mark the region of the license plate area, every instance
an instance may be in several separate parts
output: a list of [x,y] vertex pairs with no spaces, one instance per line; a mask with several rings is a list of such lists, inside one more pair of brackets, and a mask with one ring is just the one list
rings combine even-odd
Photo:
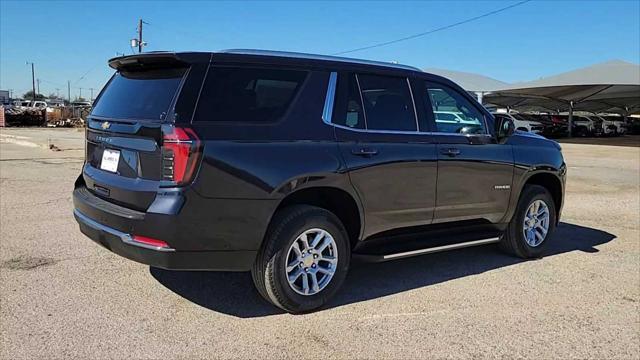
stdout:
[[118,168],[119,161],[120,155],[120,151],[108,149],[104,149],[100,166],[100,169],[114,173],[116,173]]

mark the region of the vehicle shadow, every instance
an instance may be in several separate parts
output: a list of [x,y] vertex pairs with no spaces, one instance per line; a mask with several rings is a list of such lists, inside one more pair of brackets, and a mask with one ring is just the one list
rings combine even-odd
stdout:
[[[342,289],[326,307],[329,308],[373,299],[492,270],[526,261],[499,252],[496,245],[488,245],[445,252],[382,263],[354,263]],[[212,272],[171,271],[150,267],[150,273],[161,284],[175,293],[194,303],[214,311],[243,318],[260,317],[284,313],[260,297],[254,287],[249,273]],[[616,236],[605,231],[561,222],[546,252],[546,257],[573,251],[592,253],[599,252],[595,247],[613,240]]]

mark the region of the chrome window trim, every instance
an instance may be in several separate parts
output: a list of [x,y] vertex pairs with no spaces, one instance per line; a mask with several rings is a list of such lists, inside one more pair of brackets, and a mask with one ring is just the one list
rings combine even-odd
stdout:
[[415,102],[415,100],[411,85],[410,79],[408,77],[406,78],[405,78],[410,92],[410,96],[412,101],[414,113],[414,116],[416,124],[416,132],[420,132],[420,128],[418,120],[417,110]]
[[[438,135],[472,137],[494,137],[490,134],[465,134],[441,132],[427,132],[419,131],[419,127],[417,123],[417,131],[383,130],[379,130],[367,129],[366,115],[366,111],[364,108],[364,103],[360,86],[357,74],[354,72],[359,93],[361,99],[363,115],[365,120],[365,129],[353,128],[338,124],[332,123],[332,117],[335,101],[337,82],[337,72],[330,72],[330,76],[325,97],[325,102],[323,110],[322,120],[324,124],[337,128],[362,133],[387,134],[414,135],[428,135],[426,136]],[[414,107],[414,112],[417,122],[417,113],[415,105],[415,101],[410,84],[409,87],[411,94]],[[405,79],[409,82],[409,77]]]
[[131,235],[112,228],[102,224],[86,216],[76,209],[74,209],[74,215],[86,225],[96,230],[105,232],[119,238],[124,243],[134,246],[156,251],[163,252],[172,252],[176,249],[165,247],[159,247],[135,241]]
[[383,130],[363,129],[353,128],[345,126],[332,123],[326,123],[327,125],[346,130],[363,133],[391,134],[416,135],[434,135],[443,136],[441,135],[450,136],[475,137],[492,137],[492,134],[463,134],[457,133],[435,132],[407,131],[393,130]]
[[337,72],[334,71],[330,73],[325,100],[323,111],[322,118],[325,123],[331,123],[332,119],[332,115],[334,106],[337,78]]

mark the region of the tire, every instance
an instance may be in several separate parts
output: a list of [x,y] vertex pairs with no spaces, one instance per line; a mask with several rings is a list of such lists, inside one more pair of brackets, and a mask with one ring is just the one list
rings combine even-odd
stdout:
[[[254,283],[261,296],[271,303],[289,313],[303,313],[320,308],[332,298],[344,282],[350,263],[350,242],[346,231],[342,223],[333,213],[321,208],[305,205],[294,205],[278,211],[273,218],[251,272]],[[316,253],[316,248],[311,248],[314,254],[306,254],[305,258],[298,256],[293,244],[297,243],[299,251],[303,235],[313,238],[324,230],[330,237],[323,236],[318,242],[317,248],[333,239],[333,244],[327,245],[322,253]],[[294,267],[289,274],[298,274],[295,285],[288,282],[287,265],[296,264],[301,268]],[[337,256],[337,264],[331,264],[321,259],[330,257],[332,253]],[[319,272],[334,269],[333,275],[326,279],[326,283],[322,284],[328,274]],[[309,294],[304,294],[304,277],[307,281]],[[313,278],[317,278],[315,284],[320,285],[312,290]],[[310,270],[305,275],[304,270]],[[297,262],[296,258],[304,261]]]
[[586,137],[589,135],[589,131],[586,128],[582,127],[578,127],[576,130],[576,136],[579,137]]
[[[524,259],[541,257],[556,227],[556,216],[555,204],[548,190],[542,186],[536,185],[526,185],[521,194],[515,213],[507,227],[501,239],[500,244],[501,249],[508,253]],[[527,240],[524,233],[525,217],[530,206],[540,199],[546,206],[548,210],[548,230],[540,243],[536,245],[532,246]],[[537,237],[535,241],[540,241]]]

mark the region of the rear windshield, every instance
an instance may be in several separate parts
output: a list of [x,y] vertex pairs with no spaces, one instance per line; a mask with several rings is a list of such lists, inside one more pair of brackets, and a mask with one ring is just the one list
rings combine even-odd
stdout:
[[100,96],[92,111],[92,115],[120,119],[132,119],[159,120],[164,119],[184,75],[186,69],[162,69],[154,70],[129,72],[123,71],[116,73]]
[[253,122],[262,123],[278,121],[285,113],[289,107],[294,97],[307,75],[306,71],[276,69],[236,67],[212,67],[209,72],[200,97],[196,114],[194,121],[203,122]]

